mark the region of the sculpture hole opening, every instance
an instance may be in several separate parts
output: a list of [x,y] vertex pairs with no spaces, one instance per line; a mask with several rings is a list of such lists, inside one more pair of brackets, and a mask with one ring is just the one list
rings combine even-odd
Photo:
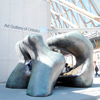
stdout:
[[[67,75],[73,75],[74,70],[75,71],[74,67],[76,64],[76,60],[75,56],[70,53],[68,53],[64,55],[66,63],[61,75],[64,75],[62,76]],[[75,74],[76,74],[76,73],[75,72]]]

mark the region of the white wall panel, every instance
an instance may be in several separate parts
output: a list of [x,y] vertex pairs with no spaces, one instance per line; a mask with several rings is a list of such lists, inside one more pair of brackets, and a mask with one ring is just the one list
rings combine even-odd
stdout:
[[[0,0],[0,14],[2,17],[2,1]],[[0,25],[2,20],[0,17]]]
[[[33,22],[34,24],[36,20],[33,19],[35,19],[36,18],[34,13],[34,9],[26,7],[24,7],[23,16],[24,16],[23,19],[23,23],[24,27],[34,27],[30,25],[32,24]],[[34,17],[32,17],[32,14],[34,14]],[[34,21],[34,22],[32,21],[34,20]],[[35,12],[36,12],[36,11],[35,10]]]
[[[17,41],[21,40],[26,36],[30,34],[34,34],[35,33],[40,34],[44,37],[43,38],[45,42],[49,35],[46,33],[42,33],[31,31],[30,30],[30,29],[34,29],[40,31],[41,27],[48,28],[50,28],[50,18],[49,3],[44,0],[0,0],[0,82],[6,82],[10,74],[17,64],[18,62],[18,58],[15,49],[15,45],[17,42]],[[14,28],[16,27],[21,27],[19,28]]]
[[7,80],[8,76],[8,67],[9,65],[7,60],[0,60],[0,82],[5,82]]
[[11,4],[10,11],[10,24],[21,26],[23,26],[23,6],[15,5],[16,4]]
[[10,3],[8,2],[2,2],[0,6],[0,14],[1,26],[0,28],[4,28],[5,23],[9,23],[10,13]]
[[[23,7],[24,4],[24,0],[10,0],[11,4],[13,4]],[[7,1],[8,0],[6,0],[6,1]]]
[[7,60],[8,52],[8,30],[0,29],[0,60],[2,61],[5,60],[3,61]]
[[7,2],[11,3],[10,2],[10,0],[0,0],[0,1],[8,3]]
[[8,42],[9,40],[8,46],[8,50],[7,48],[8,54],[7,58],[8,56],[8,60],[16,60],[17,57],[15,49],[15,44],[19,41],[23,39],[22,35],[23,33],[19,31],[15,31],[15,33],[12,29],[12,31],[9,31]]

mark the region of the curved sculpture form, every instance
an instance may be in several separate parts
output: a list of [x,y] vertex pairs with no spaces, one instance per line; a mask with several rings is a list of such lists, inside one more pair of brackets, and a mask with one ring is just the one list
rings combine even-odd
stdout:
[[47,40],[47,43],[50,48],[55,49],[53,48],[60,49],[67,51],[75,56],[76,60],[76,65],[72,68],[74,69],[69,72],[64,76],[59,77],[58,81],[58,85],[71,86],[84,87],[88,87],[92,85],[94,72],[93,62],[92,58],[93,60],[93,47],[90,41],[86,38],[79,32],[68,32],[70,33],[66,33],[52,37]]
[[20,40],[18,43],[17,41],[16,47],[15,45],[16,50],[19,60],[19,62],[15,68],[12,72],[7,81],[6,86],[6,87],[11,88],[20,88],[18,89],[23,88],[27,88],[30,76],[31,73],[30,72],[28,68],[28,65],[27,67],[25,63],[30,59],[30,56],[29,58],[21,47],[22,43]]
[[[34,34],[30,35],[26,37],[19,43],[20,45],[20,50],[24,57],[22,57],[18,51],[18,53],[20,56],[20,58],[24,58],[24,61],[27,62],[27,60],[32,59],[32,70],[30,78],[28,85],[27,91],[27,95],[34,96],[47,96],[51,94],[54,86],[60,74],[64,67],[65,63],[65,59],[63,55],[59,53],[55,52],[54,52],[47,47],[44,43],[41,35],[37,34]],[[22,73],[22,71],[18,72],[17,67],[16,69],[15,67],[14,72],[18,73],[18,74],[23,75],[24,78],[25,76],[25,75],[19,73]],[[11,78],[9,78],[7,84],[11,84],[11,85],[13,84],[9,83],[9,80],[11,80]],[[12,77],[13,77],[14,73],[12,72],[13,73],[9,76]],[[20,84],[23,82],[19,82]],[[24,70],[25,72],[25,69],[21,69]],[[19,77],[19,76],[20,75],[16,76]],[[20,65],[19,68],[21,67]]]

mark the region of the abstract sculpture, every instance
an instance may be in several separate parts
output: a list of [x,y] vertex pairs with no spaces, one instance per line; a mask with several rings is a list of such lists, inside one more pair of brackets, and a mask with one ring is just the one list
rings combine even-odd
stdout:
[[[82,87],[88,87],[92,85],[93,79],[94,70],[92,56],[93,52],[93,48],[91,42],[86,38],[79,32],[70,32],[68,33],[67,33],[59,35],[52,37],[47,40],[47,43],[50,48],[50,49],[45,45],[43,41],[42,36],[38,34],[34,34],[27,36],[21,41],[18,42],[15,47],[16,47],[16,51],[19,58],[19,62],[15,68],[12,72],[8,79],[7,84],[6,82],[6,87],[11,88],[27,88],[27,95],[34,96],[47,96],[51,94],[54,87],[57,81],[57,85],[71,86]],[[62,76],[60,76],[61,73],[65,65],[65,60],[64,56],[60,53],[56,52],[54,52],[55,48],[57,50],[63,50],[68,52],[74,55],[76,59],[76,64],[70,72],[66,73],[66,75]],[[30,71],[27,65],[26,65],[29,60],[33,61],[32,62],[32,69],[30,73]]]
[[25,54],[25,50],[21,47],[23,46],[23,42],[21,41],[19,41],[16,45],[16,47],[15,45],[16,50],[19,60],[19,62],[15,68],[12,72],[9,78],[8,79],[7,84],[6,82],[6,87],[13,88],[20,88],[18,89],[23,88],[27,88],[30,76],[30,72],[28,68],[28,66],[26,66],[26,63],[30,58],[29,54],[28,56],[26,52]]
[[[41,35],[37,34],[33,34],[28,36],[27,36],[21,41],[16,44],[16,50],[19,58],[19,62],[18,64],[9,77],[7,83],[6,82],[6,87],[11,88],[27,88],[27,94],[31,96],[47,96],[51,94],[54,86],[56,83],[56,81],[58,78],[65,65],[65,59],[63,55],[59,53],[53,51],[48,48],[44,43]],[[31,59],[32,61],[32,68],[31,75],[29,71],[29,70],[26,65],[26,63]]]
[[79,32],[68,32],[70,33],[66,33],[52,37],[47,40],[47,43],[50,48],[55,49],[55,48],[58,49],[62,50],[67,51],[75,56],[76,60],[76,65],[72,68],[74,69],[69,72],[64,76],[59,77],[58,82],[57,80],[57,85],[71,86],[84,87],[88,87],[92,85],[94,72],[93,62],[92,58],[93,60],[93,47],[90,41],[86,38]]

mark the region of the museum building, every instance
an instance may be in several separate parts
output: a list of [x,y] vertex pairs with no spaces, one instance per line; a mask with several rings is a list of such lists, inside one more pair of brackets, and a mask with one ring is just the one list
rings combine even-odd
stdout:
[[0,0],[0,53],[1,51],[0,56],[0,82],[6,82],[8,77],[12,71],[15,67],[18,62],[18,58],[15,49],[15,44],[19,41],[20,41],[26,36],[30,34],[35,34],[33,33],[40,34],[44,37],[43,38],[45,42],[48,37],[49,37],[49,34],[45,32],[46,29],[50,29],[50,3],[45,0],[38,0],[38,3],[37,0]]
[[[100,66],[100,18],[100,1],[98,0],[86,0],[86,5],[84,4],[83,0],[0,0],[0,70],[0,83],[6,82],[9,76],[12,71],[16,66],[18,62],[18,57],[16,53],[15,46],[17,42],[23,40],[24,37],[30,34],[41,34],[45,43],[46,43],[46,41],[49,37],[58,35],[73,31],[79,31],[85,36],[92,42],[94,48],[93,55],[93,61],[96,62],[96,65]],[[71,54],[67,52],[61,51],[65,56],[66,61],[70,66],[74,66],[76,62],[75,57]]]

